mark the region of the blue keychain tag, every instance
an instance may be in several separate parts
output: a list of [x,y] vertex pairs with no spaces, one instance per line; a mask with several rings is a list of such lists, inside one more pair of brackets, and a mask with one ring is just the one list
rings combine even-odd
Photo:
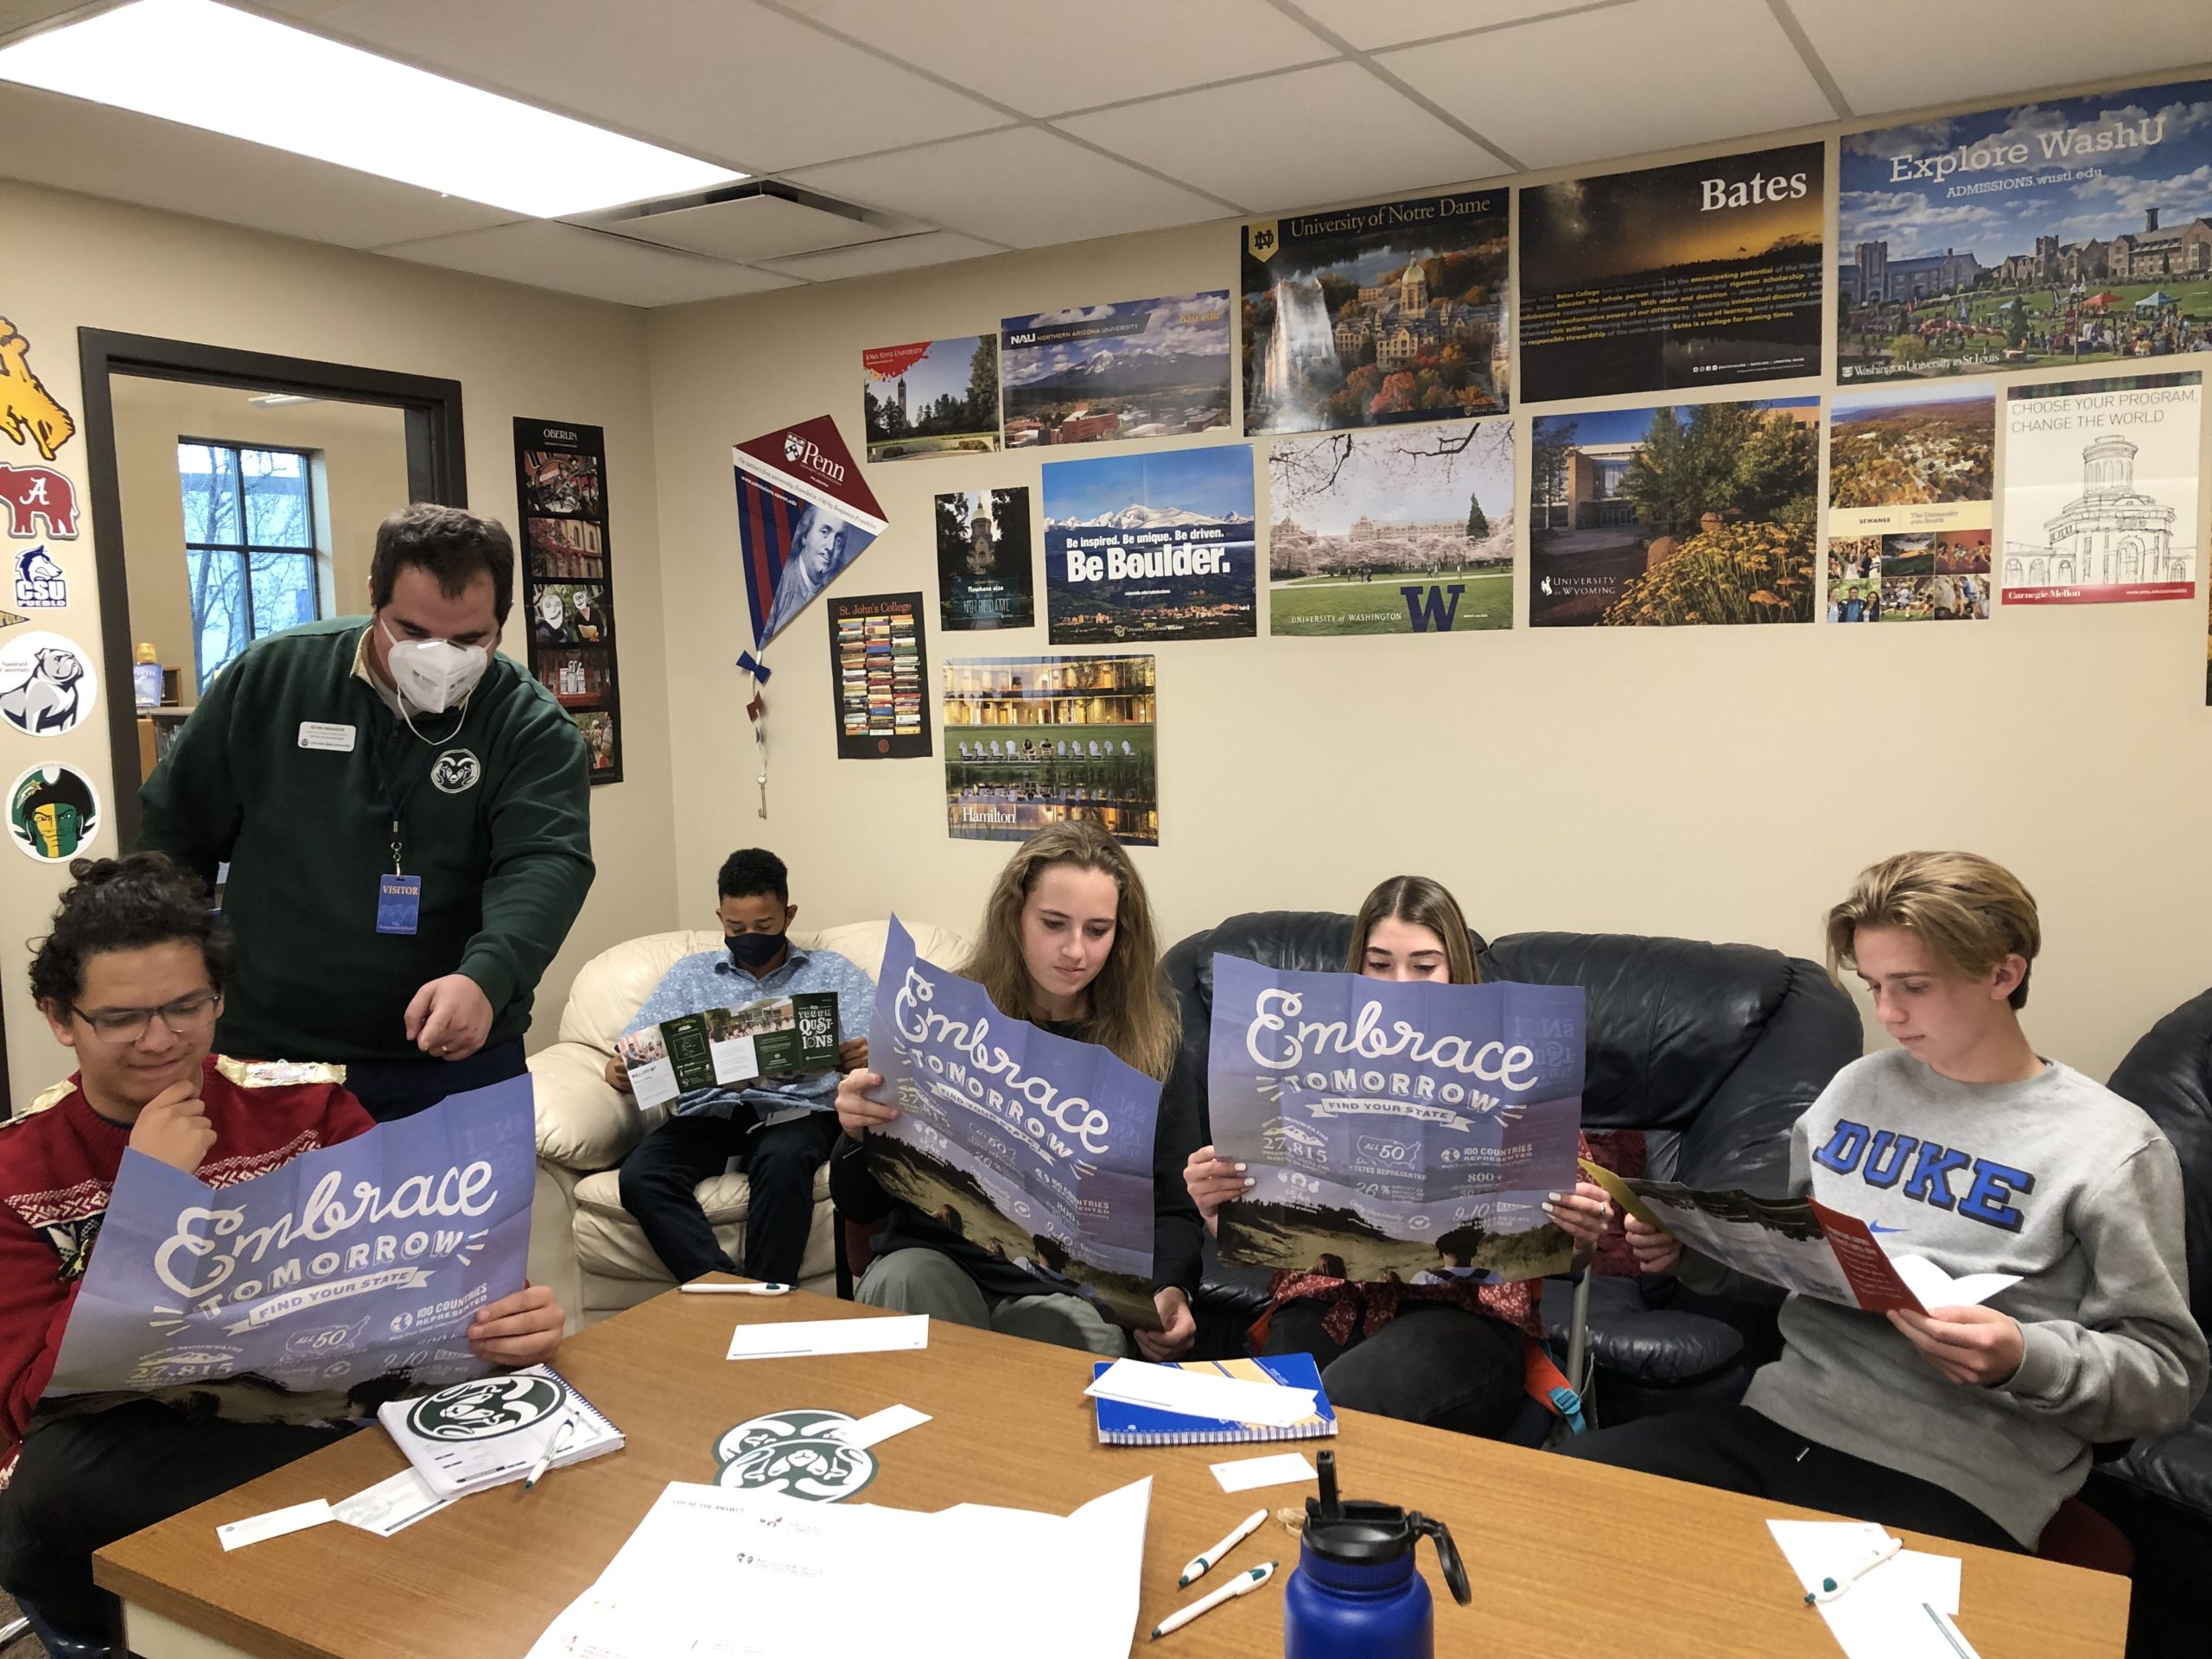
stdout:
[[422,882],[418,876],[399,874],[381,874],[377,909],[376,932],[385,935],[413,935],[417,931]]

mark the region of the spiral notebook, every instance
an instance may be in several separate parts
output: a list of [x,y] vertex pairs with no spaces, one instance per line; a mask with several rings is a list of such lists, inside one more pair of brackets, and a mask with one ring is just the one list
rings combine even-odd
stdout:
[[[1312,1415],[1283,1427],[1186,1415],[1094,1395],[1099,1441],[1111,1445],[1241,1444],[1329,1437],[1338,1433],[1337,1415],[1322,1389],[1318,1366],[1309,1354],[1293,1353],[1263,1358],[1179,1362],[1178,1370],[1224,1376],[1246,1382],[1278,1384],[1313,1390],[1316,1408]],[[1112,1363],[1100,1360],[1094,1364],[1094,1382]]]
[[389,1402],[378,1408],[378,1419],[428,1486],[441,1497],[452,1498],[524,1478],[550,1446],[558,1446],[548,1466],[558,1469],[618,1450],[626,1443],[623,1434],[550,1365],[539,1365],[457,1383],[421,1397]]

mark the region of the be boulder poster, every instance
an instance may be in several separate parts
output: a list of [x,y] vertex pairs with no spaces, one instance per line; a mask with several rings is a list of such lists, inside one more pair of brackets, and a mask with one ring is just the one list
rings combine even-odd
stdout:
[[2201,530],[2199,468],[2202,376],[2196,372],[2008,388],[2002,595],[2005,604],[2084,604],[2195,598]]
[[464,1333],[478,1309],[524,1287],[535,1172],[535,1134],[531,1081],[522,1077],[464,1094],[335,1146],[309,1151],[268,1173],[213,1186],[144,1154],[127,1151],[66,1331],[48,1394],[152,1390],[249,1374],[294,1392],[365,1389],[363,1402],[480,1375],[490,1368],[470,1351]]
[[1805,377],[1819,372],[1823,314],[1824,145],[1814,143],[1543,185],[1520,191],[1521,373],[1523,400],[1537,402]]
[[1055,1035],[1000,1012],[982,987],[918,958],[908,931],[893,918],[868,1041],[870,1062],[886,1079],[878,1096],[898,1106],[901,1116],[868,1135],[869,1169],[881,1187],[991,1255],[1036,1278],[1039,1294],[1068,1293],[1096,1300],[1117,1323],[1158,1329],[1151,1283],[1154,1239],[1153,1150],[1160,1084],[1099,1046]]
[[1049,639],[1054,645],[1146,639],[1251,638],[1256,634],[1255,481],[1250,446],[1230,445],[1046,463],[1042,469]]
[[1369,1281],[1395,1274],[1414,1283],[1529,1279],[1564,1269],[1573,1252],[1568,1236],[1543,1216],[1544,1199],[1576,1182],[1586,1032],[1583,988],[1502,982],[1471,986],[1373,981],[1360,976],[1278,969],[1217,953],[1209,1057],[1211,1120],[1218,1155],[1246,1165],[1255,1185],[1219,1211],[1222,1260]]

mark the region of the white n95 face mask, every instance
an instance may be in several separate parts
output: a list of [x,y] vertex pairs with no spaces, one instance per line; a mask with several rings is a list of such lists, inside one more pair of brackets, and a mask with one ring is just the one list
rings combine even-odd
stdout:
[[405,702],[423,714],[440,714],[464,702],[489,668],[490,653],[486,647],[461,645],[444,639],[398,640],[385,629],[390,646],[388,665],[396,688]]

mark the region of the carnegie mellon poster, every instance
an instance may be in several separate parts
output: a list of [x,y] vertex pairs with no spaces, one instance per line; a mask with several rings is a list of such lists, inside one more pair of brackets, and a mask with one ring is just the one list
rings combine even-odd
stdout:
[[1521,368],[1523,400],[1545,401],[1805,377],[1818,372],[1822,318],[1823,146],[1814,143],[1539,186],[1520,192]]

